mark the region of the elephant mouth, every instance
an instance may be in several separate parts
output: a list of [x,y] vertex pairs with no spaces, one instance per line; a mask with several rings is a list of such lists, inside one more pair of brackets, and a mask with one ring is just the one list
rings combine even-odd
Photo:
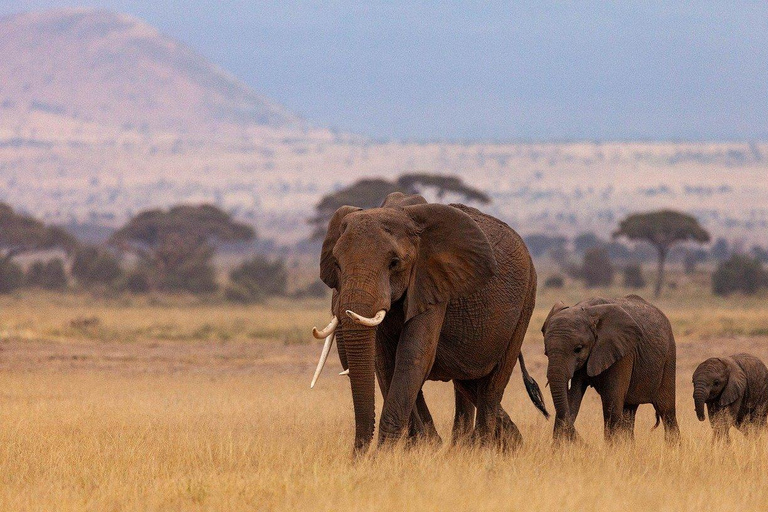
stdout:
[[[314,337],[318,339],[325,339],[324,345],[311,383],[310,388],[314,387],[325,365],[331,348],[335,339],[335,331],[339,324],[339,318],[334,315],[333,319],[324,329],[319,330],[314,326],[312,332]],[[345,311],[346,315],[358,324],[369,327],[374,327],[379,325],[385,318],[387,311],[384,308],[376,313],[373,317],[365,317],[350,310]],[[346,369],[339,374],[341,375],[348,375],[350,370]]]

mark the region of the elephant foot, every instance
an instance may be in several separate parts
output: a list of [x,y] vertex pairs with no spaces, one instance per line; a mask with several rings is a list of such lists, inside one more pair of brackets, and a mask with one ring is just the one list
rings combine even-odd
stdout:
[[497,421],[495,436],[495,442],[498,448],[504,452],[512,452],[521,448],[523,444],[523,438],[517,426],[506,415]]
[[557,423],[553,435],[553,444],[557,447],[567,445],[578,445],[576,446],[586,445],[586,443],[578,433],[573,426],[568,426]]

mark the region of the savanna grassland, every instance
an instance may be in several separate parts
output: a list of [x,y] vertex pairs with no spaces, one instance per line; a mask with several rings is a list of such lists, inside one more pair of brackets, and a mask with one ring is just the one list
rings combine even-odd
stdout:
[[[695,420],[689,379],[697,363],[708,356],[748,350],[768,361],[768,297],[712,298],[702,278],[682,282],[657,302],[671,319],[678,343],[678,417],[683,435],[680,447],[665,447],[661,431],[650,431],[654,418],[650,405],[639,408],[635,444],[604,446],[598,396],[590,390],[576,425],[588,445],[554,449],[551,442],[552,421],[545,420],[529,402],[516,369],[503,403],[526,440],[517,453],[431,445],[376,451],[352,462],[353,412],[346,378],[336,376],[340,366],[334,354],[314,391],[308,387],[320,347],[310,334],[311,325],[324,325],[329,316],[325,301],[276,301],[255,307],[177,298],[97,298],[81,295],[52,295],[30,292],[0,299],[0,510],[622,510],[766,510],[768,506],[768,435],[746,440],[733,430],[731,446],[711,446],[709,425]],[[544,387],[546,362],[539,328],[552,303],[560,298],[569,304],[589,294],[614,295],[625,293],[622,289],[588,291],[571,285],[563,290],[542,290],[523,350],[532,374]],[[448,441],[453,409],[452,387],[445,383],[427,383],[425,393],[443,439]]]

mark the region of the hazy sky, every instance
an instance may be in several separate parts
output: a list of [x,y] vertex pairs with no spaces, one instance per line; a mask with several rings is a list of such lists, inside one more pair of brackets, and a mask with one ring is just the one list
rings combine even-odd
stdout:
[[202,53],[256,89],[316,124],[383,138],[543,140],[584,139],[768,139],[768,2],[622,2],[537,2],[536,6],[480,2],[358,2],[174,1],[160,0],[87,2],[0,0],[0,13],[75,5],[99,6],[136,15]]

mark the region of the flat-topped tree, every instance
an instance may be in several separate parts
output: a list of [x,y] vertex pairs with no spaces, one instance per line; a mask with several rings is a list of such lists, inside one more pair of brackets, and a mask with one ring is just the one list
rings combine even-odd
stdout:
[[253,227],[236,221],[227,213],[212,205],[179,205],[166,210],[157,209],[141,212],[111,236],[109,243],[138,256],[143,267],[150,271],[151,287],[170,290],[183,289],[194,292],[212,291],[215,287],[215,277],[210,262],[214,253],[212,242],[232,242],[253,240],[256,235]]
[[0,203],[0,258],[8,261],[20,254],[53,249],[63,249],[68,255],[78,246],[77,239],[61,227],[53,226],[48,226],[33,217],[15,212],[12,207],[4,203]]
[[472,201],[486,204],[491,202],[490,197],[483,192],[467,185],[458,177],[447,175],[420,173],[403,174],[393,182],[381,178],[363,179],[335,192],[324,195],[315,207],[316,215],[307,221],[314,227],[312,239],[321,239],[325,236],[327,225],[333,215],[341,206],[352,205],[365,209],[378,207],[390,193],[399,192],[406,194],[418,194],[430,189],[434,190],[440,200],[448,193],[458,194],[466,201]]
[[658,267],[654,295],[659,296],[663,285],[665,260],[670,249],[674,244],[689,241],[696,242],[702,244],[710,241],[710,235],[699,223],[695,217],[684,213],[670,210],[662,210],[660,211],[634,214],[630,215],[620,223],[618,230],[612,234],[614,238],[624,236],[631,240],[648,242],[656,248],[658,253]]

